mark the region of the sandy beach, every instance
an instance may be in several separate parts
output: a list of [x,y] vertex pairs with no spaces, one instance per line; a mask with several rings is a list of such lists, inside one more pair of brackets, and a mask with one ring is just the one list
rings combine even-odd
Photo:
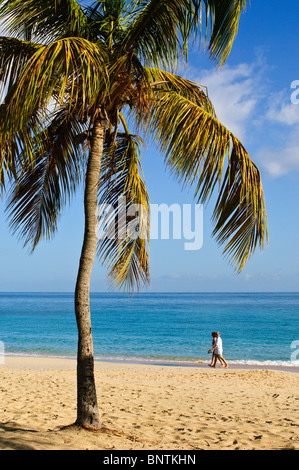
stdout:
[[77,450],[204,450],[299,449],[299,373],[258,369],[219,369],[165,366],[96,362],[96,375],[98,399],[105,431],[91,432],[71,426],[76,417],[76,364],[74,360],[47,358],[5,357],[5,364],[0,366],[0,449]]

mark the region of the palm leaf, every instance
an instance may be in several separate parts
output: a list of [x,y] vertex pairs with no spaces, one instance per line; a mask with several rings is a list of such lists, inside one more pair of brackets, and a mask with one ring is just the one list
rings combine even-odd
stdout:
[[[125,290],[132,290],[135,285],[139,289],[141,284],[149,281],[148,241],[149,233],[149,199],[143,179],[142,171],[140,165],[140,154],[139,147],[142,142],[139,137],[125,133],[118,133],[115,145],[111,145],[111,141],[108,136],[102,162],[102,166],[99,187],[99,203],[104,209],[108,206],[113,208],[112,218],[111,222],[117,221],[115,232],[108,231],[105,237],[99,239],[98,253],[103,262],[109,268],[109,280]],[[134,203],[142,206],[143,210],[137,216],[135,213],[121,222],[122,210],[126,213]],[[119,197],[124,197],[124,204],[122,208],[119,204]],[[133,233],[137,225],[140,232]],[[127,233],[131,225],[132,233]]]
[[5,94],[4,92],[12,87],[16,82],[25,64],[34,54],[38,50],[39,46],[38,44],[13,38],[8,38],[0,35],[0,80],[2,89],[1,92],[2,98]]
[[[2,196],[4,195],[5,179],[4,181],[5,175],[8,182],[12,184],[18,179],[17,173],[19,168],[27,164],[31,165],[36,155],[38,154],[37,149],[38,148],[42,151],[43,132],[44,126],[44,120],[40,110],[37,110],[35,114],[30,117],[22,129],[13,129],[13,132],[7,128],[8,119],[7,104],[4,102],[0,107],[0,126],[1,130],[0,135],[0,185],[2,192]],[[8,95],[7,93],[5,100],[9,101]]]
[[56,113],[50,124],[32,144],[34,151],[33,163],[25,166],[26,158],[21,159],[23,165],[18,168],[17,183],[13,185],[8,204],[7,210],[13,232],[17,232],[24,241],[24,245],[30,245],[33,251],[42,237],[49,238],[54,234],[57,228],[57,222],[63,207],[70,199],[81,179],[83,163],[81,137],[84,130],[78,120],[68,118],[67,110],[63,109]]
[[89,32],[88,21],[81,7],[76,0],[9,0],[0,0],[0,18],[3,24],[5,34],[23,39],[31,38],[31,35],[37,41],[48,43],[56,39],[64,37],[78,37],[89,38]]
[[211,35],[208,47],[212,59],[216,59],[222,66],[227,59],[230,52],[235,38],[237,34],[241,13],[246,10],[247,3],[251,2],[247,0],[226,0],[224,3],[223,0],[210,0],[206,2],[207,4],[206,14],[207,13],[206,21],[207,25],[210,19],[211,27]]
[[178,75],[164,71],[158,68],[144,67],[143,70],[143,79],[146,83],[147,89],[152,89],[151,98],[154,101],[159,100],[164,92],[176,92],[193,102],[196,103],[214,116],[216,116],[214,108],[208,96],[207,88],[192,81],[183,78]]
[[155,67],[160,65],[173,67],[179,59],[180,53],[187,58],[187,46],[189,41],[204,38],[204,42],[208,44],[211,57],[216,60],[222,65],[229,55],[233,42],[238,30],[238,26],[241,13],[246,7],[246,0],[230,0],[226,1],[220,0],[154,0],[144,1],[136,1],[132,23],[128,28],[124,44],[125,49],[133,51],[148,65],[152,63]]
[[268,239],[268,230],[264,196],[261,180],[260,173],[256,166],[250,159],[245,149],[242,145],[235,137],[231,135],[232,147],[228,167],[225,173],[213,215],[213,219],[215,226],[213,233],[219,243],[223,244],[229,240],[225,247],[224,254],[230,257],[232,263],[238,267],[239,272],[242,271],[249,256],[253,254],[257,245],[262,249],[265,243]]
[[84,5],[82,8],[87,18],[90,30],[97,41],[100,37],[106,44],[120,44],[131,17],[130,12],[132,5],[132,3],[125,0],[110,0],[109,2],[97,1],[94,2],[90,5]]
[[[2,104],[0,106],[0,126],[1,130],[0,137],[0,187],[4,188],[4,174],[6,173],[9,180],[15,173],[15,169],[18,164],[20,155],[25,148],[27,148],[27,155],[30,154],[31,143],[28,135],[28,130],[38,128],[38,133],[40,128],[39,118],[37,116],[29,118],[26,126],[26,130],[19,132],[8,132],[7,127],[8,119],[8,105],[11,95],[13,95],[19,75],[27,61],[32,57],[39,48],[38,44],[28,42],[13,38],[0,37],[0,75]],[[32,131],[29,132],[32,136]]]
[[[190,90],[191,82],[187,81],[184,92],[184,79],[179,79],[175,76],[167,81],[167,75],[163,74],[165,79],[155,91],[147,117],[138,114],[136,118],[138,126],[145,126],[148,136],[153,136],[160,146],[165,155],[166,164],[177,178],[185,185],[195,187],[195,197],[201,202],[208,202],[217,184],[219,185],[219,195],[213,215],[213,221],[215,225],[214,234],[220,244],[226,243],[224,252],[239,271],[242,270],[247,260],[258,244],[262,248],[268,235],[264,196],[259,171],[255,164],[251,161],[247,152],[240,142],[217,119],[214,113],[210,111],[207,103],[208,97],[204,98],[200,87],[194,85],[193,96]],[[157,78],[160,74],[153,73],[153,77]],[[173,85],[179,82],[179,86]]]
[[82,117],[86,115],[86,110],[96,104],[101,90],[106,88],[107,76],[103,58],[104,52],[99,46],[81,38],[72,38],[55,41],[48,46],[40,46],[33,56],[28,60],[22,70],[7,107],[6,129],[20,129],[24,127],[29,119],[37,109],[46,109],[54,98],[56,102],[62,104],[67,98],[69,105],[69,112],[74,112]]
[[153,63],[158,66],[161,60],[165,65],[177,61],[180,52],[179,43],[179,33],[178,24],[185,22],[186,7],[186,3],[192,3],[185,0],[171,0],[167,1],[151,0],[149,1],[138,1],[134,10],[134,18],[129,27],[124,42],[125,49],[134,51],[138,57],[140,57],[148,64]]

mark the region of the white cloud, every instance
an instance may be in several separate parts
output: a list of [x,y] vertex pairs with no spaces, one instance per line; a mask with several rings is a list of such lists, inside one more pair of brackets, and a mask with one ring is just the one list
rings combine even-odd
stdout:
[[[283,176],[293,171],[299,171],[299,145],[298,141],[299,129],[295,130],[294,135],[290,141],[279,147],[261,147],[257,153],[257,157],[262,163],[268,174],[272,177],[276,177]],[[297,136],[296,142],[294,141]]]
[[190,79],[207,87],[208,94],[214,106],[218,118],[239,140],[243,141],[246,137],[248,133],[248,125],[252,122],[256,107],[261,97],[263,88],[261,81],[262,70],[258,61],[256,64],[248,64],[244,63],[236,66],[231,66],[225,65],[221,70],[217,69],[207,70],[200,72],[192,67],[188,69],[187,76]]
[[[272,177],[277,177],[285,175],[293,171],[299,171],[299,145],[298,141],[299,129],[299,106],[292,98],[294,92],[290,82],[290,88],[276,92],[270,91],[271,83],[267,77],[268,68],[262,57],[257,57],[256,62],[251,64],[242,63],[236,66],[225,65],[221,70],[215,69],[200,71],[193,67],[189,67],[185,77],[207,87],[209,96],[214,106],[218,119],[248,148],[249,144],[260,148],[251,155],[253,159],[259,166],[264,168],[268,175]],[[294,91],[299,95],[298,90]]]
[[291,92],[284,91],[276,93],[271,95],[269,101],[269,108],[266,116],[269,120],[290,126],[299,125],[299,104],[295,104],[291,102]]
[[[299,104],[293,104],[291,100],[291,90],[284,90],[271,95],[269,99],[269,103],[265,118],[265,124],[276,126],[272,133],[274,142],[273,145],[260,148],[258,152],[258,156],[269,175],[273,177],[277,177],[285,175],[294,171],[299,171]],[[277,130],[277,124],[279,124],[279,128]]]

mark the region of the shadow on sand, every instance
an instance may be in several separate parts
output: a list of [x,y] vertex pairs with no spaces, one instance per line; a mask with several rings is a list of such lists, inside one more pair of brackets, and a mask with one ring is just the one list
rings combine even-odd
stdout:
[[[43,446],[44,443],[47,447],[48,442],[43,442],[39,432],[33,429],[18,426],[18,423],[9,422],[0,423],[0,450],[34,450]],[[36,433],[40,438],[36,439],[35,438]]]

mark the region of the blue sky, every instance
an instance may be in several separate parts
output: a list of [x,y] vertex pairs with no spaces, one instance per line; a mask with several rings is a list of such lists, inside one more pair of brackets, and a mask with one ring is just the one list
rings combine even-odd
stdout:
[[[269,245],[261,254],[258,249],[246,266],[242,274],[238,275],[222,256],[222,250],[211,237],[212,227],[210,221],[214,201],[204,209],[204,223],[203,246],[199,251],[184,251],[184,240],[151,240],[151,286],[147,291],[197,292],[242,291],[298,291],[299,277],[299,224],[298,220],[299,178],[299,105],[291,103],[292,82],[299,79],[298,48],[298,0],[288,0],[287,6],[276,0],[251,1],[251,5],[241,19],[239,31],[230,56],[221,72],[210,62],[205,54],[192,50],[188,69],[179,70],[181,74],[206,86],[219,118],[242,142],[247,149],[253,161],[260,167],[265,192],[270,234]],[[3,210],[4,206],[0,204],[0,291],[73,291],[75,282],[83,234],[83,192],[79,190],[70,207],[66,208],[60,222],[59,230],[52,242],[42,242],[32,256],[9,231]],[[192,191],[184,191],[165,170],[162,156],[155,148],[148,146],[143,155],[143,167],[151,202],[157,204],[193,204]],[[92,291],[106,291],[106,270],[96,260],[92,278]]]

